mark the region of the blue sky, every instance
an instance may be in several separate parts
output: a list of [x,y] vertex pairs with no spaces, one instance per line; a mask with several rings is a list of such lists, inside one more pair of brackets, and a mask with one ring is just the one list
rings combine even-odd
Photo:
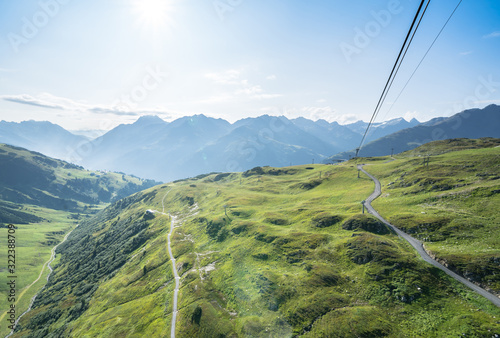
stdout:
[[[109,129],[121,123],[131,123],[140,116],[155,114],[168,121],[185,115],[202,114],[234,121],[244,117],[266,114],[323,119],[344,123],[369,120],[418,6],[417,0],[353,0],[349,1],[249,0],[52,0],[0,1],[0,120],[15,121],[30,120],[47,120],[69,129]],[[422,121],[438,116],[449,116],[466,108],[500,104],[500,2],[496,0],[464,1],[397,102],[389,108],[459,0],[443,0],[432,2],[378,119],[385,120],[398,117],[417,118]]]

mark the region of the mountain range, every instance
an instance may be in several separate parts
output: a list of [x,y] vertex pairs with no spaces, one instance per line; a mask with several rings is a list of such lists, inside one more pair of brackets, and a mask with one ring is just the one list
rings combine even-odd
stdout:
[[[89,139],[83,136],[73,134],[59,126],[48,122],[27,121],[19,123],[0,121],[0,142],[20,146],[93,169],[127,172],[139,176],[165,181],[194,176],[208,172],[239,171],[262,165],[283,166],[319,162],[334,154],[351,149],[359,143],[367,123],[359,121],[351,125],[341,125],[336,122],[321,120],[314,121],[301,117],[294,119],[264,115],[258,117],[241,119],[232,124],[225,120],[212,118],[201,115],[194,115],[180,118],[169,123],[156,116],[142,116],[134,124],[123,124],[94,139]],[[374,125],[370,133],[370,138],[383,136],[402,129],[411,127],[420,123],[415,119],[409,122],[401,118]]]
[[[413,149],[427,143],[434,141],[457,138],[463,138],[500,137],[500,106],[496,105],[490,105],[482,109],[470,109],[446,118],[436,118],[411,128],[403,129],[393,133],[386,135],[363,146],[357,155],[364,157],[371,156],[382,156],[399,153]],[[329,158],[325,163],[342,159],[347,159],[356,155],[356,149],[350,151],[339,153]]]
[[[266,165],[278,167],[318,162],[329,163],[347,159],[354,156],[368,124],[362,121],[344,125],[323,120],[314,121],[301,117],[294,119],[266,115],[238,120],[234,123],[201,115],[194,115],[167,122],[156,116],[142,116],[134,123],[120,125],[97,138],[90,140],[83,136],[73,134],[59,126],[46,122],[29,121],[18,123],[0,121],[0,142],[21,146],[95,170],[118,171],[162,181],[170,181],[211,172],[235,172]],[[410,150],[430,141],[462,137],[468,138],[491,137],[500,137],[500,106],[491,105],[483,109],[471,109],[449,117],[440,117],[421,123],[415,119],[408,121],[402,118],[372,124],[359,156],[378,156]]]

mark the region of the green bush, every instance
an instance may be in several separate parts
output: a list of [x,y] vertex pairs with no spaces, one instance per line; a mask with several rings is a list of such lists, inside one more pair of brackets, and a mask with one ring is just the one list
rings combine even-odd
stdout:
[[359,231],[365,231],[381,235],[386,234],[390,232],[388,227],[383,223],[381,221],[370,215],[362,214],[357,215],[353,216],[347,220],[342,224],[342,228],[346,230]]

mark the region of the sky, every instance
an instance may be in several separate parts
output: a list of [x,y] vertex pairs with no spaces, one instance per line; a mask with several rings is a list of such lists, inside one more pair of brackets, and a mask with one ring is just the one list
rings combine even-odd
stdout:
[[[343,124],[370,119],[419,4],[417,0],[272,0],[24,0],[20,1],[0,0],[0,120],[19,122],[25,120],[50,121],[70,130],[108,130],[119,124],[133,122],[143,115],[156,115],[167,121],[188,115],[201,114],[230,121],[267,114],[295,118],[301,116],[314,120],[323,119]],[[432,1],[377,119],[381,121],[401,117],[425,121],[437,116],[450,116],[465,109],[500,103],[500,2],[496,0],[464,0],[398,99],[398,95],[459,1],[455,0]]]

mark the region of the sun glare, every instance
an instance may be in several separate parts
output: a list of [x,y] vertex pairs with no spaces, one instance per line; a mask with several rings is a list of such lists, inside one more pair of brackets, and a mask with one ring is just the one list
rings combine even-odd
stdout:
[[141,25],[147,27],[156,29],[166,25],[168,25],[170,6],[169,0],[133,0],[132,2],[134,10],[138,16],[138,19]]

